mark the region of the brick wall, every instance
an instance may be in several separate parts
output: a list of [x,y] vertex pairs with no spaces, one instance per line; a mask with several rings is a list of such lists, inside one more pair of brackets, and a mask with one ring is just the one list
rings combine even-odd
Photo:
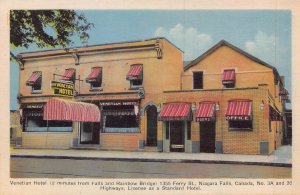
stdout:
[[[243,89],[209,90],[203,90],[179,92],[170,92],[164,93],[164,102],[188,102],[196,104],[197,109],[199,106],[199,102],[204,101],[211,101],[218,102],[220,106],[220,110],[216,112],[216,141],[223,141],[223,152],[226,153],[255,154],[260,154],[260,142],[263,141],[272,142],[272,133],[269,132],[268,111],[268,90],[264,88],[254,88],[252,89]],[[252,100],[253,124],[253,130],[230,130],[228,127],[228,122],[225,118],[225,114],[229,100],[233,100],[234,99],[248,99]],[[198,123],[194,119],[192,123],[192,141],[200,141],[200,128]],[[260,105],[263,101],[265,104],[263,110],[260,110]],[[280,141],[281,137],[277,137],[278,141]],[[269,153],[273,151],[271,146]]]

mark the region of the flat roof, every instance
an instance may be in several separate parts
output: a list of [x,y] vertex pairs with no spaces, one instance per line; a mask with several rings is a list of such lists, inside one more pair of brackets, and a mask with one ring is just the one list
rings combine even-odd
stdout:
[[[175,45],[170,41],[164,37],[157,37],[148,39],[141,40],[137,40],[121,42],[108,43],[91,45],[86,46],[74,47],[59,49],[52,49],[39,51],[25,52],[19,53],[16,58],[23,59],[35,57],[39,57],[56,55],[60,55],[65,54],[71,52],[79,52],[77,53],[85,52],[101,50],[118,49],[124,49],[133,47],[135,48],[136,47],[149,46],[147,42],[150,42],[151,46],[155,44],[153,41],[160,40],[165,40],[173,46],[182,52],[184,52],[182,50]],[[134,43],[145,42],[142,44],[136,44]],[[121,46],[125,44],[131,44],[127,46]]]

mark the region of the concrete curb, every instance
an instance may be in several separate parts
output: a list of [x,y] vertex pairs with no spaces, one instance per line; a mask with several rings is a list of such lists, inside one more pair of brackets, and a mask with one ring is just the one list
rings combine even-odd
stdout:
[[63,159],[84,160],[92,160],[113,161],[117,161],[138,162],[155,162],[176,163],[197,163],[218,164],[226,164],[247,165],[265,166],[286,167],[292,167],[292,164],[288,163],[265,162],[254,162],[234,161],[214,160],[205,160],[185,159],[158,159],[138,158],[122,158],[102,157],[86,157],[66,156],[56,156],[38,155],[40,156],[34,155],[21,155],[13,154],[9,156],[12,158],[26,158],[47,159]]

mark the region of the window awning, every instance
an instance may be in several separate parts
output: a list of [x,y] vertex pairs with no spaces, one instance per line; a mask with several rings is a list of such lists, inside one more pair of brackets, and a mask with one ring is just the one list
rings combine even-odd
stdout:
[[52,99],[48,101],[44,107],[44,115],[43,119],[46,120],[59,120],[70,121],[89,122],[99,122],[100,120],[100,111],[97,105],[87,103],[70,101],[68,100],[56,99]]
[[36,83],[40,81],[42,74],[42,72],[40,71],[35,71],[35,73],[34,71],[26,82],[26,85],[31,86],[35,85]]
[[281,88],[279,94],[281,96],[285,96],[289,95],[288,91],[284,88]]
[[269,106],[269,116],[271,121],[282,121],[283,119],[283,118],[279,112],[275,109],[273,107]]
[[223,84],[227,84],[234,83],[235,81],[235,70],[231,69],[233,70],[224,70],[223,74],[222,81]]
[[252,114],[252,108],[251,104],[252,104],[250,100],[238,100],[234,101],[230,101],[228,102],[228,106],[225,115],[227,120],[251,120]]
[[66,69],[65,72],[62,77],[62,80],[72,80],[73,77],[75,73],[75,69],[71,68],[73,69]]
[[143,66],[141,64],[137,64],[135,65],[131,65],[129,72],[127,74],[126,79],[129,80],[137,80],[142,79]]
[[86,79],[86,82],[96,82],[99,76],[101,76],[102,68],[98,67],[94,67],[91,72]]
[[188,103],[166,103],[168,104],[164,104],[160,113],[159,116],[158,120],[166,121],[179,120],[191,120],[191,105]]
[[203,102],[199,104],[199,107],[196,113],[195,117],[197,122],[212,121],[216,120],[215,119],[215,103],[213,102]]

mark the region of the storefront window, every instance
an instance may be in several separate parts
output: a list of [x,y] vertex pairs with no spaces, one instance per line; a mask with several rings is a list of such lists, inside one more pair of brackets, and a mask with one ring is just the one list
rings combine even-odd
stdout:
[[138,119],[134,111],[134,106],[132,105],[125,105],[121,106],[104,106],[103,108],[103,112],[102,112],[104,120],[103,123],[103,132],[108,133],[138,133],[139,131],[139,124]]
[[252,129],[252,120],[237,121],[231,120],[229,122],[229,129],[233,130],[236,129],[248,129],[246,130]]
[[35,110],[33,111],[28,111],[24,113],[25,115],[24,127],[23,131],[26,132],[71,132],[72,130],[72,122],[70,121],[49,121],[43,120],[42,111],[40,110]]

